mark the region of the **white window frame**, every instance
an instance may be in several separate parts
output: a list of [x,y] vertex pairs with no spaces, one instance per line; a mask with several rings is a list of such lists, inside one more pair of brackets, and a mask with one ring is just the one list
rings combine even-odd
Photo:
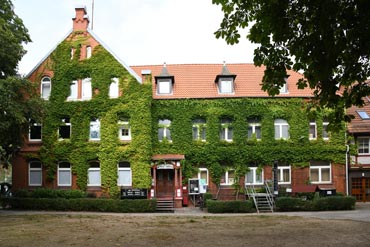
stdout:
[[90,46],[86,46],[86,57],[87,59],[91,57],[92,55],[92,47]]
[[[38,123],[37,123],[30,121],[29,131],[28,140],[31,142],[37,142],[42,141],[42,124]],[[40,138],[35,139],[31,138],[32,127],[40,127]]]
[[70,88],[70,94],[67,99],[67,100],[71,101],[79,99],[78,98],[78,82],[77,80],[73,80],[71,83]]
[[[316,121],[314,120],[310,120],[309,125],[309,140],[316,140],[317,138],[317,128]],[[313,128],[314,132],[315,133],[311,133],[311,128]]]
[[159,79],[157,82],[157,94],[160,95],[169,95],[173,94],[173,89],[172,80],[170,79]]
[[[118,166],[121,164],[117,164],[117,185],[120,186],[132,186],[132,176],[131,163],[129,167],[122,167]],[[130,183],[124,184],[120,184],[120,171],[129,171],[130,177]]]
[[[230,169],[226,171],[225,172],[225,180],[222,184],[221,182],[220,185],[233,185],[235,182],[235,171],[234,169]],[[229,172],[232,171],[234,175],[233,181],[231,183],[229,176]]]
[[111,83],[109,87],[109,97],[112,98],[118,98],[119,96],[119,79],[117,78],[112,78],[111,81]]
[[200,182],[201,178],[202,180],[201,174],[202,172],[206,172],[206,184],[204,184],[208,186],[209,182],[209,173],[207,168],[199,168],[199,170],[197,176]]
[[[51,78],[48,76],[46,76],[42,78],[41,82],[40,93],[42,98],[46,100],[48,100],[50,96],[51,92]],[[49,93],[48,95],[44,95],[44,87],[45,85],[49,85]]]
[[[28,169],[29,167],[28,176],[28,185],[31,186],[41,186],[42,184],[42,163],[39,161],[30,161],[29,164]],[[31,177],[33,173],[38,173],[40,176],[40,182],[38,183],[31,183]],[[31,167],[31,163],[32,165],[33,163],[37,163],[41,166],[36,168],[35,167]]]
[[[197,119],[193,120],[192,127],[193,136],[193,140],[197,141],[201,141],[205,142],[206,140],[206,120],[202,118]],[[194,134],[196,131],[196,138],[194,138]],[[203,136],[203,130],[204,132],[204,139]],[[200,121],[202,122],[199,122]]]
[[[60,137],[60,127],[63,126],[62,124],[59,126],[58,131],[58,140],[62,141],[63,140],[69,140],[71,139],[72,131],[72,127],[70,118],[66,117],[64,118],[62,118],[61,121],[64,125],[65,126],[69,126],[69,138],[66,138]],[[70,122],[66,122],[67,118],[69,121]]]
[[[100,141],[101,139],[101,124],[99,119],[97,118],[98,119],[93,119],[90,121],[90,125],[89,138],[90,141]],[[94,132],[96,128],[97,134],[98,132],[98,137],[92,137],[93,130]]]
[[288,86],[287,79],[285,79],[285,83],[279,88],[279,93],[282,94],[287,94],[288,92]]
[[[281,139],[286,140],[290,138],[289,130],[290,128],[288,121],[284,119],[275,119],[274,123],[275,135],[275,139],[277,140]],[[288,136],[286,137],[283,136],[283,128],[286,127],[287,127],[287,132]],[[278,133],[276,131],[278,127]],[[278,134],[278,136],[276,135]]]
[[[223,141],[231,142],[233,141],[233,137],[234,131],[232,127],[228,127],[233,124],[233,121],[229,119],[221,119],[221,123],[220,138]],[[232,137],[229,136],[229,130],[230,130]],[[222,135],[223,133],[224,137],[223,139]]]
[[[357,137],[358,154],[359,155],[369,155],[370,153],[370,137],[368,136],[360,136],[362,137]],[[360,152],[360,148],[361,149],[363,150],[367,148],[365,147],[362,146],[367,145],[367,147],[368,152]],[[363,143],[360,142],[360,140],[363,140]]]
[[[123,121],[118,121],[119,128],[118,132],[119,140],[124,141],[130,141],[131,139],[131,128],[128,120],[121,120]],[[128,131],[128,135],[122,135],[122,131],[123,129],[127,129]]]
[[[290,165],[288,166],[278,166],[278,184],[291,184],[291,167]],[[284,175],[283,171],[285,170],[289,170],[289,181],[283,181],[284,179]]]
[[[87,186],[101,186],[101,174],[100,163],[96,161],[89,163],[89,165],[90,165],[87,172],[88,174],[88,181]],[[93,173],[94,172],[98,172],[99,176],[99,182],[97,183],[91,183],[91,181],[90,177],[91,173]],[[91,164],[95,163],[93,164],[99,164],[99,167],[91,167]]]
[[[252,139],[252,136],[255,135],[256,139],[257,140],[261,140],[262,136],[261,121],[258,119],[249,119],[248,122],[248,139]],[[260,133],[260,137],[257,136],[256,131],[257,128],[259,128]],[[251,131],[250,133],[250,129],[251,127]]]
[[[70,187],[72,184],[72,165],[68,162],[59,162],[58,167],[58,172],[57,170],[58,174],[57,173],[58,181],[58,186],[63,187],[63,186],[68,187]],[[61,170],[63,172],[69,172],[69,183],[65,184],[61,184],[60,181],[60,174]],[[69,164],[69,168],[61,167],[60,166],[61,163],[67,163]]]
[[[158,128],[158,139],[161,143],[164,139],[167,139],[167,141],[172,142],[171,132],[170,128],[172,121],[168,119],[160,119],[158,122],[159,127]],[[163,135],[161,140],[159,137],[159,133],[160,129],[163,129]],[[169,134],[169,136],[167,136],[167,135],[167,130]],[[168,123],[163,123],[163,122],[167,122]]]
[[81,94],[82,100],[90,100],[92,97],[92,87],[91,78],[84,78],[82,81],[82,96]]
[[323,123],[323,129],[322,134],[323,140],[328,140],[330,139],[330,135],[328,131],[327,130],[329,123],[327,120],[324,120]]
[[[328,164],[321,164],[325,162],[314,162],[314,164],[310,163],[309,171],[309,175],[311,183],[314,184],[330,184],[332,181],[332,172],[331,163],[328,162]],[[329,180],[327,181],[323,181],[322,178],[322,170],[325,169],[329,169]],[[318,170],[318,181],[312,181],[311,170]]]
[[[249,167],[249,171],[245,174],[245,185],[263,185],[264,183],[264,170],[262,169],[260,174],[258,174],[258,168],[259,167]],[[247,181],[248,175],[248,173],[252,173],[253,177],[253,182]],[[261,177],[261,181],[256,181],[257,175],[260,175]]]
[[218,85],[218,90],[219,94],[234,94],[234,82],[233,78],[219,78]]

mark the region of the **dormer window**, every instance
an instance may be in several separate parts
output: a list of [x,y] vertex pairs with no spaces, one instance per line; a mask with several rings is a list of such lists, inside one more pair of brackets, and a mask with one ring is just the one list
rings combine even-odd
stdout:
[[285,82],[279,89],[279,93],[282,94],[287,94],[288,92],[288,87],[287,78],[285,78]]
[[174,75],[169,74],[165,63],[164,65],[161,72],[159,76],[155,76],[156,89],[157,95],[169,95],[173,94]]
[[215,81],[218,85],[218,93],[221,94],[233,94],[234,92],[235,85],[234,84],[236,76],[236,75],[230,73],[225,63],[224,64],[221,73],[222,74],[217,75]]

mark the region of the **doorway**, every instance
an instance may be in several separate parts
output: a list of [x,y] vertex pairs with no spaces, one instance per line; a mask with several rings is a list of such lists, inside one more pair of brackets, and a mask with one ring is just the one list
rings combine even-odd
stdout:
[[174,169],[157,169],[156,184],[156,192],[157,198],[173,198],[174,196]]
[[352,178],[352,180],[351,187],[352,185],[351,195],[355,197],[357,201],[360,201],[365,202],[370,201],[370,178],[360,177],[358,178]]

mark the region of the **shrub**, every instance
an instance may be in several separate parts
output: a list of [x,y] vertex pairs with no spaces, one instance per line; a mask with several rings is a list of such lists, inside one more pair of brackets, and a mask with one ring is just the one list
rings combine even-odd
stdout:
[[33,210],[46,210],[69,211],[87,211],[110,212],[131,213],[135,212],[139,213],[146,212],[154,212],[156,208],[156,200],[148,200],[144,199],[140,200],[126,200],[104,199],[82,198],[74,198],[70,199],[62,198],[18,198],[15,197],[11,198],[4,198],[3,203],[7,205],[12,209]]
[[302,200],[301,198],[287,197],[280,197],[276,199],[275,204],[278,211],[284,211],[282,212],[291,211],[300,211],[304,209],[305,207],[306,201]]
[[301,198],[283,197],[277,198],[276,202],[276,206],[278,211],[317,211],[340,210],[351,210],[355,208],[355,203],[356,201],[354,197],[332,196],[328,197],[315,198],[313,201],[299,199]]
[[13,196],[15,197],[22,198],[67,198],[65,199],[74,198],[82,198],[86,197],[86,193],[80,190],[59,190],[43,188],[38,188],[36,189],[31,191],[23,190],[19,190],[15,192]]
[[210,193],[207,193],[203,194],[203,197],[204,207],[207,207],[207,200],[209,200],[213,198],[213,195]]
[[251,213],[256,211],[253,207],[253,203],[251,200],[245,201],[238,201],[240,200],[232,201],[223,201],[211,200],[207,200],[206,203],[208,212],[211,213]]

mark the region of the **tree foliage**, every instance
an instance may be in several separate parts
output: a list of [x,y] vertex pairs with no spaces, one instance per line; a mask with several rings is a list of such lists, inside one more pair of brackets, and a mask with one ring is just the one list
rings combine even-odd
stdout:
[[13,9],[13,3],[9,0],[2,0],[0,3],[0,79],[4,79],[8,76],[12,76],[16,75],[18,63],[26,52],[23,47],[23,43],[31,42],[28,31],[24,25],[22,20],[16,15]]
[[228,44],[238,43],[240,36],[239,31],[251,25],[250,32],[246,37],[252,42],[260,45],[254,50],[254,62],[256,66],[266,65],[262,88],[271,95],[275,95],[279,93],[278,89],[284,84],[284,80],[288,75],[287,70],[303,72],[305,78],[297,82],[297,87],[301,89],[307,87],[313,89],[314,93],[313,105],[319,108],[325,107],[334,109],[331,120],[337,123],[343,119],[349,121],[351,116],[346,116],[343,110],[353,105],[360,106],[364,105],[363,97],[370,95],[370,88],[367,81],[370,75],[370,17],[369,13],[370,2],[365,0],[354,1],[350,0],[337,1],[333,0],[322,1],[318,0],[313,1],[305,0],[301,1],[293,0],[266,1],[252,0],[213,0],[214,4],[221,5],[224,16],[219,28],[215,33],[216,37],[225,39]]

